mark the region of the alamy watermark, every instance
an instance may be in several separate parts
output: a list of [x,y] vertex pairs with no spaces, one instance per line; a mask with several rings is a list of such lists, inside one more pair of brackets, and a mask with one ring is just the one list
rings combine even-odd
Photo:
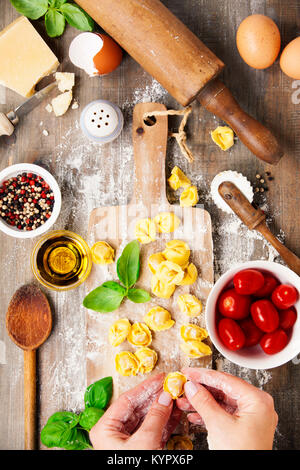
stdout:
[[296,89],[292,94],[291,99],[292,97],[292,103],[295,104],[300,104],[300,80],[294,80],[292,83],[292,88],[295,89]]

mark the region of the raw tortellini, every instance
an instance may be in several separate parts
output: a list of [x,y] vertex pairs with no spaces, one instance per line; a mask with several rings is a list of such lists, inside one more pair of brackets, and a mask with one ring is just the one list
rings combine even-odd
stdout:
[[194,206],[198,203],[199,199],[197,188],[197,187],[192,185],[182,191],[180,198],[180,206],[183,207],[190,207]]
[[164,381],[163,387],[164,391],[170,393],[171,397],[174,399],[176,399],[182,395],[183,395],[184,391],[184,385],[187,381],[186,376],[179,372],[173,372],[168,374]]
[[191,185],[191,183],[189,179],[182,171],[179,167],[176,166],[172,169],[170,179],[169,177],[168,182],[170,186],[173,190],[176,190],[180,188],[180,187],[184,187],[185,188]]
[[224,151],[228,150],[229,148],[233,146],[234,142],[234,135],[233,131],[230,127],[226,126],[218,126],[215,130],[211,132],[211,137],[214,142]]
[[190,254],[190,249],[187,243],[181,240],[172,240],[168,242],[167,242],[165,250],[164,249],[163,254],[167,260],[171,261],[179,265],[184,269],[187,266]]
[[103,241],[98,241],[93,245],[91,249],[92,261],[96,264],[101,264],[101,265],[113,263],[114,261],[114,250],[107,242]]
[[154,275],[156,271],[160,263],[161,263],[164,261],[166,261],[166,259],[163,254],[164,253],[159,252],[151,255],[150,256],[148,259],[148,266],[150,270]]
[[166,330],[170,328],[174,325],[175,321],[171,319],[171,315],[169,311],[163,308],[158,306],[153,308],[145,315],[144,320],[145,322],[148,326],[150,328],[154,331],[161,331]]
[[197,280],[198,274],[196,266],[192,263],[190,263],[184,271],[184,276],[181,282],[178,283],[178,285],[182,286],[186,285],[190,285],[194,283]]
[[111,326],[109,330],[109,340],[111,344],[115,347],[120,345],[122,342],[126,340],[131,329],[131,325],[128,319],[120,319],[111,325]]
[[159,233],[170,233],[174,231],[179,227],[180,223],[180,219],[172,212],[160,212],[154,219]]
[[193,444],[191,440],[186,436],[177,435],[173,435],[169,440],[167,443],[167,450],[193,450]]
[[198,325],[192,324],[186,324],[188,325],[183,325],[180,330],[180,333],[181,337],[184,341],[193,340],[200,340],[200,341],[208,337],[208,335],[207,331],[203,328],[199,327]]
[[155,275],[165,284],[170,285],[174,284],[177,285],[183,280],[184,276],[184,272],[181,267],[177,264],[170,261],[162,261],[164,262],[160,263],[156,270]]
[[150,345],[152,341],[152,337],[151,332],[148,327],[145,323],[141,323],[137,322],[132,325],[129,333],[127,339],[129,343],[135,346],[146,346]]
[[152,219],[148,218],[146,218],[138,220],[135,226],[135,236],[138,241],[143,244],[147,244],[151,242],[156,240],[156,227],[155,223]]
[[191,317],[194,317],[200,315],[202,311],[202,303],[198,298],[191,294],[183,294],[177,297],[177,303],[182,313],[183,313]]
[[139,372],[143,374],[151,372],[155,366],[158,358],[156,351],[153,350],[147,347],[140,347],[135,353],[135,355],[139,362]]
[[117,354],[115,358],[116,369],[119,374],[123,376],[129,376],[134,375],[134,376],[138,373],[139,367],[139,362],[136,356],[132,353],[128,351],[122,351]]
[[166,299],[170,298],[173,294],[175,290],[175,285],[173,284],[168,284],[155,275],[154,275],[151,280],[151,289],[153,293],[153,294],[160,298],[164,298]]
[[190,340],[183,342],[180,346],[182,350],[188,357],[193,358],[198,358],[212,354],[211,348],[206,344],[201,341],[197,340]]

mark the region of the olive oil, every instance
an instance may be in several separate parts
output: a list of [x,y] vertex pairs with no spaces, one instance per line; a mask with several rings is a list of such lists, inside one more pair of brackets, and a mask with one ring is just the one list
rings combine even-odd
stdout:
[[89,248],[85,241],[77,235],[68,231],[56,231],[49,234],[36,245],[32,255],[32,263],[33,271],[38,280],[45,286],[58,290],[70,289],[82,283],[87,277],[91,268],[91,256]]

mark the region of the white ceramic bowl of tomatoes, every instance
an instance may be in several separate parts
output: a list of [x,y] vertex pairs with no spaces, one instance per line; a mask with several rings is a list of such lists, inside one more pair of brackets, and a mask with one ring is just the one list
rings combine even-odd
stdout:
[[221,276],[212,289],[208,298],[206,308],[206,324],[211,339],[215,347],[228,359],[238,365],[252,369],[268,369],[280,366],[297,356],[300,352],[300,277],[288,268],[280,264],[267,261],[249,261],[231,269]]

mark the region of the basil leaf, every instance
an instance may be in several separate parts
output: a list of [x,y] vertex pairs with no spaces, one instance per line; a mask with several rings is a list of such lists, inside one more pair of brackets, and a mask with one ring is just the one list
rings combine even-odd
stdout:
[[78,415],[74,413],[65,411],[66,412],[57,412],[52,415],[47,421],[47,425],[58,421],[62,421],[68,424],[70,428],[74,427],[78,424],[79,420],[79,415]]
[[112,281],[107,281],[97,288],[92,291],[84,298],[83,303],[84,307],[88,308],[101,313],[107,313],[116,310],[120,305],[123,299],[126,294],[126,289],[122,286],[116,282]]
[[134,240],[127,244],[117,262],[117,273],[120,280],[123,284],[125,286],[128,288],[132,287],[138,279],[140,270],[140,246],[138,240]]
[[103,410],[106,407],[110,400],[112,395],[112,377],[106,377],[92,384],[87,388],[84,396],[84,400],[86,408],[91,408],[89,407],[101,409]]
[[65,19],[63,15],[56,10],[52,9],[49,9],[45,16],[45,24],[47,33],[49,37],[56,37],[62,35],[64,31],[65,27]]
[[62,13],[69,24],[74,27],[80,30],[85,31],[93,31],[94,27],[94,22],[90,16],[82,9],[78,5],[66,3],[60,7],[61,14]]
[[69,0],[49,0],[50,7],[56,8],[60,8],[63,4],[67,2]]
[[88,431],[90,431],[94,425],[98,422],[105,412],[104,410],[93,407],[89,407],[91,408],[87,408],[81,413],[79,422],[80,426],[81,426]]
[[135,289],[129,289],[128,293],[127,294],[128,298],[133,302],[138,303],[143,303],[148,302],[151,298],[150,294],[146,291],[142,289],[137,289],[133,288]]
[[10,0],[15,9],[21,14],[33,20],[35,20],[39,18],[45,14],[47,12],[48,8],[48,0]]
[[62,436],[60,441],[59,446],[67,450],[83,450],[92,447],[89,442],[88,436],[87,436],[86,432],[77,428],[73,428],[65,431]]
[[54,447],[60,447],[60,443],[64,433],[66,431],[69,429],[69,424],[63,421],[55,421],[57,422],[47,423],[41,432],[41,442],[46,446],[49,448]]

